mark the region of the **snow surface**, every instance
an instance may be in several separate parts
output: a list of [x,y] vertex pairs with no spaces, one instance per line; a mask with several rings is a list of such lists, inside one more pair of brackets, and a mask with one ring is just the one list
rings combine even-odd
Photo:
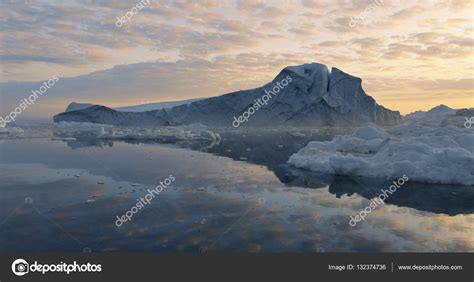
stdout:
[[369,177],[378,178],[397,179],[405,174],[413,181],[427,183],[474,185],[474,131],[463,126],[464,118],[448,110],[444,109],[443,111],[432,111],[437,114],[414,115],[403,125],[385,130],[378,128],[373,124],[367,123],[351,135],[339,136],[328,142],[314,141],[289,158],[288,163],[297,167],[328,174]]

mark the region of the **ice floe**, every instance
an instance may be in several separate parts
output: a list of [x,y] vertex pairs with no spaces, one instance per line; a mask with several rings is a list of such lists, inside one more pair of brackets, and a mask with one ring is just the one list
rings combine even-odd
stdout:
[[194,124],[186,126],[149,127],[124,127],[108,125],[89,123],[61,122],[55,125],[54,130],[55,135],[65,137],[91,137],[99,139],[126,140],[159,140],[173,142],[171,141],[188,140],[201,140],[219,142],[220,140],[220,135],[199,124]]
[[127,140],[150,141],[164,141],[168,142],[185,141],[208,141],[218,144],[221,139],[219,134],[200,124],[193,124],[185,126],[170,126],[148,127],[128,127],[108,125],[94,123],[72,122],[59,122],[61,123],[36,124],[21,124],[17,127],[6,127],[0,128],[0,140],[5,139],[30,138],[51,138],[52,140],[73,141],[81,138],[111,140]]

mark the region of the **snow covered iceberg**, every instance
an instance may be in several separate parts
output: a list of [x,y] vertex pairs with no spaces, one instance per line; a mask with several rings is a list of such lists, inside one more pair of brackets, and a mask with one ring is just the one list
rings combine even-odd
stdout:
[[474,135],[473,131],[463,127],[463,118],[447,111],[444,116],[436,115],[436,119],[429,120],[425,114],[418,118],[414,117],[404,125],[385,130],[378,128],[373,124],[366,124],[349,136],[338,136],[327,142],[314,141],[289,158],[288,163],[297,167],[328,174],[394,179],[406,174],[411,181],[430,183],[474,185]]

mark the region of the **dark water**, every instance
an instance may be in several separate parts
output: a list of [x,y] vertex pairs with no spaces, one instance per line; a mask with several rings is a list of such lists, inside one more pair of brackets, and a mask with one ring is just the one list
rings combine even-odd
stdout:
[[[221,132],[221,143],[195,142],[183,142],[174,144],[107,142],[94,140],[54,141],[47,138],[5,140],[0,144],[0,251],[134,251],[167,252],[230,251],[247,252],[384,252],[474,251],[474,186],[433,185],[407,183],[354,227],[349,226],[350,217],[368,206],[372,198],[391,185],[391,180],[380,180],[329,176],[292,168],[284,164],[289,157],[312,140],[330,140],[337,132],[300,132],[272,131],[262,132],[255,130],[241,133]],[[136,214],[131,221],[120,227],[115,226],[116,216],[122,215],[152,188],[171,174],[176,178],[175,182]]]

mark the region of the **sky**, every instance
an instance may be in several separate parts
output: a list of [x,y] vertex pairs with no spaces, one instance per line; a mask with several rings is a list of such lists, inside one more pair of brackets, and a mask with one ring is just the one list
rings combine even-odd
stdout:
[[[8,114],[25,98],[54,76],[60,78],[23,114],[34,116],[50,116],[63,111],[70,102],[85,102],[105,105],[110,107],[215,96],[243,89],[258,87],[270,81],[286,66],[315,62],[322,63],[361,78],[363,89],[381,105],[404,114],[418,110],[427,110],[442,103],[453,108],[474,107],[474,0],[418,1],[375,0],[369,1],[312,1],[308,0],[224,1],[205,0],[199,1],[142,1],[140,10],[135,8],[139,1],[103,1],[97,0],[57,1],[20,0],[0,2],[0,114]],[[125,22],[117,23],[117,19],[124,16],[133,9],[135,13]]]

